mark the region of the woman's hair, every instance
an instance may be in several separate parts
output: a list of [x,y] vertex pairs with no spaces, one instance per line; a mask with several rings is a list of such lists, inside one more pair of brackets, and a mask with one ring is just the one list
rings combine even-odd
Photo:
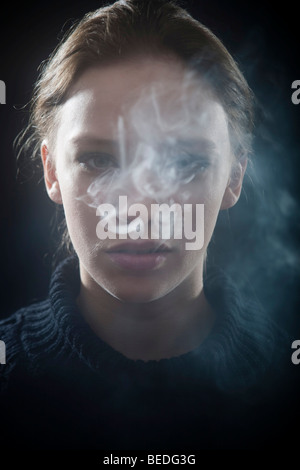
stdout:
[[[41,166],[40,147],[43,138],[51,139],[55,134],[57,111],[66,100],[71,87],[81,74],[89,67],[105,65],[146,56],[152,58],[170,56],[179,59],[182,63],[205,79],[224,108],[228,118],[229,131],[233,152],[237,158],[248,154],[251,150],[251,139],[253,124],[253,94],[234,60],[222,43],[209,29],[193,18],[173,1],[157,0],[119,0],[112,4],[85,15],[82,20],[71,28],[43,66],[33,94],[29,125],[18,139],[19,153],[29,153],[36,166]],[[71,246],[66,230],[62,236],[62,244]]]

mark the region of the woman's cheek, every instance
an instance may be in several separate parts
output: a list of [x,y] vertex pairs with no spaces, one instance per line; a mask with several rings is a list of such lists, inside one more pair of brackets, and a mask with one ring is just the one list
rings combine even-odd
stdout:
[[62,179],[61,188],[63,204],[68,230],[75,249],[76,251],[76,245],[88,245],[97,241],[96,232],[97,219],[96,214],[96,208],[92,207],[87,199],[87,189],[89,185],[88,182],[79,178],[75,174],[72,179],[68,174]]
[[[216,223],[225,189],[226,183],[225,179],[212,178],[208,178],[192,188],[191,187],[190,196],[186,202],[187,204],[191,204],[193,208],[193,230],[197,232],[198,240],[203,236],[203,243],[202,250],[206,249],[211,239]],[[197,210],[197,205],[201,205],[203,207],[203,211]]]

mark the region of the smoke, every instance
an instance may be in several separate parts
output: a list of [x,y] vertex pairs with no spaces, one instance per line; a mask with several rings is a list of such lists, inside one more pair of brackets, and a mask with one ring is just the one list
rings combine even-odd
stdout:
[[[230,216],[231,224],[231,232],[236,246],[232,248],[232,256],[228,263],[232,276],[237,280],[239,287],[249,294],[253,290],[269,312],[280,321],[292,322],[293,309],[292,304],[297,301],[297,293],[295,283],[299,279],[300,269],[299,230],[299,202],[292,194],[289,187],[276,173],[276,164],[269,165],[266,153],[256,155],[253,166],[249,170],[248,177],[245,183],[243,198]],[[282,151],[281,156],[286,159],[286,155]],[[272,146],[269,151],[272,155]],[[273,158],[277,158],[273,152]],[[283,316],[283,310],[285,314],[285,320]]]
[[[271,314],[279,317],[288,290],[290,302],[295,302],[295,283],[299,276],[299,202],[293,191],[295,180],[293,163],[299,152],[288,129],[291,118],[288,111],[289,101],[284,101],[284,95],[281,91],[286,84],[284,71],[280,65],[267,60],[267,52],[262,35],[257,31],[252,31],[237,53],[247,78],[257,98],[257,120],[253,159],[248,166],[242,194],[239,203],[227,213],[220,213],[215,233],[208,252],[208,263],[224,265],[243,291],[252,290]],[[154,83],[129,100],[118,120],[115,138],[118,144],[118,165],[103,169],[88,188],[87,193],[79,198],[95,210],[101,203],[110,203],[118,207],[117,199],[121,193],[129,196],[128,203],[137,203],[149,198],[152,203],[185,204],[192,196],[189,184],[200,176],[206,164],[204,157],[206,149],[192,148],[190,144],[196,129],[204,131],[212,124],[203,104],[209,91],[191,72],[187,74],[180,90],[171,83],[167,86],[163,83]],[[127,135],[135,136],[128,142]]]
[[[201,194],[201,186],[191,188],[190,183],[203,173],[208,165],[205,144],[201,144],[201,137],[212,123],[206,106],[208,90],[193,73],[187,72],[180,88],[174,83],[155,82],[144,88],[131,98],[127,104],[123,106],[122,114],[119,115],[114,138],[117,143],[116,165],[104,156],[101,160],[101,154],[97,156],[99,170],[86,193],[77,198],[98,211],[97,215],[104,216],[98,209],[100,205],[111,204],[118,210],[117,216],[123,225],[119,232],[123,234],[127,223],[130,231],[127,215],[120,209],[119,196],[128,196],[128,204],[137,204],[147,200],[154,204],[183,205],[196,196],[195,192]],[[168,233],[167,218],[160,222],[162,232]],[[173,234],[175,229],[176,218],[169,220]],[[115,212],[111,210],[111,217],[115,217]],[[141,232],[145,222],[141,220]]]
[[[273,60],[267,47],[262,32],[256,29],[249,32],[243,44],[236,53],[243,66],[243,70],[257,98],[257,116],[253,157],[248,167],[241,197],[237,205],[227,213],[221,213],[219,219],[208,259],[213,263],[220,263],[225,265],[242,291],[249,295],[256,295],[270,315],[294,334],[295,316],[299,300],[300,251],[299,247],[300,231],[300,213],[297,176],[300,149],[293,134],[294,125],[289,96],[290,83],[283,65]],[[226,253],[222,252],[224,245],[225,239]]]
[[[205,108],[200,106],[203,101],[203,92],[199,87],[199,83],[191,73],[187,73],[181,90],[171,85],[167,88],[161,83],[155,83],[144,89],[131,105],[123,110],[123,114],[119,116],[115,139],[118,144],[118,167],[105,169],[97,177],[88,188],[87,194],[78,198],[92,207],[97,208],[100,203],[113,201],[115,194],[119,195],[121,190],[126,192],[131,184],[135,192],[135,202],[139,202],[147,196],[157,202],[172,202],[174,196],[179,197],[182,202],[188,199],[190,195],[186,185],[192,181],[201,170],[204,162],[201,155],[193,154],[188,146],[191,134],[191,129],[200,129],[204,127],[207,119]],[[127,136],[129,133],[132,137],[129,148]],[[169,103],[165,100],[171,97]],[[163,101],[168,104],[161,105]]]

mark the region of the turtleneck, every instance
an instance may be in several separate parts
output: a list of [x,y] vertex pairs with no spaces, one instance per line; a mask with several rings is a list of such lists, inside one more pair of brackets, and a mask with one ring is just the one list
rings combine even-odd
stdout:
[[77,258],[69,258],[60,264],[52,276],[47,300],[21,310],[10,319],[3,322],[1,330],[7,345],[8,364],[4,366],[8,371],[12,369],[19,353],[23,355],[31,373],[37,374],[50,362],[66,360],[78,361],[96,372],[113,376],[118,371],[126,370],[130,374],[146,374],[151,370],[166,374],[171,373],[186,375],[191,374],[213,381],[221,386],[233,388],[250,386],[267,368],[273,354],[274,342],[273,331],[268,320],[257,303],[241,298],[233,283],[220,269],[212,268],[204,279],[204,292],[216,315],[216,322],[210,335],[199,347],[182,355],[166,359],[145,361],[128,359],[99,338],[90,328],[79,311],[76,302],[80,286],[78,262]]
[[[216,316],[212,331],[199,347],[184,354],[166,359],[144,361],[130,359],[114,349],[96,335],[86,322],[76,303],[80,287],[78,258],[69,258],[62,262],[52,275],[48,299],[24,308],[0,323],[0,338],[6,342],[7,364],[0,366],[1,383],[7,402],[8,423],[17,447],[26,438],[27,446],[37,448],[62,448],[66,446],[84,448],[160,448],[194,445],[201,438],[201,448],[218,448],[249,445],[249,431],[258,428],[264,438],[263,424],[252,423],[260,413],[248,412],[248,405],[259,397],[258,406],[265,408],[266,396],[261,392],[276,364],[275,352],[279,350],[278,331],[256,301],[242,298],[233,283],[222,270],[211,267],[204,277],[204,293]],[[12,414],[19,417],[16,422],[10,418]],[[15,434],[19,432],[19,442]]]

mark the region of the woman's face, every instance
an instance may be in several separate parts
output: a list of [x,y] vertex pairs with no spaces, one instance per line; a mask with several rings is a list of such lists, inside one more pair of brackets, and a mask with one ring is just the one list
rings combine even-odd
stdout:
[[[180,63],[171,59],[167,61],[149,59],[89,69],[85,71],[71,89],[68,98],[58,111],[56,133],[52,140],[43,142],[42,149],[46,186],[51,199],[63,205],[70,237],[79,258],[82,278],[124,301],[145,302],[160,298],[172,291],[187,288],[200,290],[202,285],[203,259],[214,229],[219,210],[232,206],[239,196],[243,173],[242,165],[236,165],[235,178],[231,178],[233,164],[226,113],[205,84],[188,73]],[[196,232],[194,249],[186,249],[188,240],[182,225],[182,237],[175,238],[171,229],[170,236],[160,233],[159,239],[151,240],[151,227],[155,225],[151,212],[152,204],[179,204],[184,219],[185,204],[192,208],[193,228]],[[135,240],[127,233],[127,239],[118,239],[113,229],[105,240],[98,223],[109,220],[100,218],[99,204],[108,203],[116,207],[116,222],[122,222],[124,228],[136,218],[132,215],[118,213],[119,196],[127,197],[128,206],[135,203],[143,204],[144,238]],[[204,222],[196,211],[196,204],[204,204]],[[180,218],[175,220],[181,225]]]

